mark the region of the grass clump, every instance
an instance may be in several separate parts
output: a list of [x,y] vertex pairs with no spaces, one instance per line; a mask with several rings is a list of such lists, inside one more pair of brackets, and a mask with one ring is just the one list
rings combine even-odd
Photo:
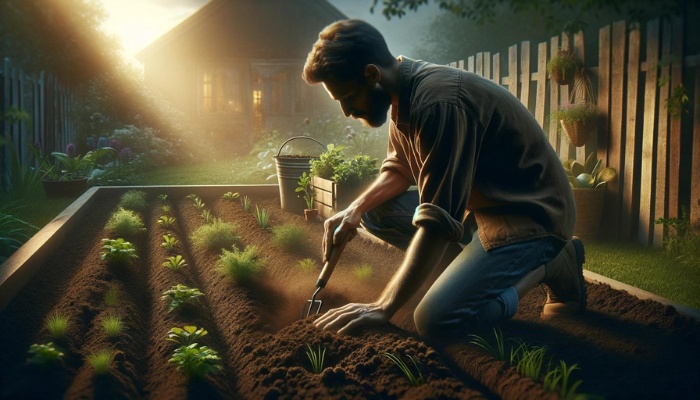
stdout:
[[229,277],[235,282],[243,282],[248,280],[257,273],[263,269],[263,262],[259,258],[256,246],[248,246],[245,250],[241,251],[234,247],[232,252],[222,248],[222,253],[217,264],[218,269],[221,274]]
[[120,237],[132,237],[146,231],[145,226],[140,216],[133,211],[121,208],[113,213],[106,226],[107,230],[111,231],[116,235]]
[[316,266],[316,262],[312,259],[311,258],[307,258],[301,260],[297,262],[297,266],[303,271],[305,272],[309,272],[313,270]]
[[264,229],[268,228],[270,215],[271,215],[269,210],[263,208],[259,208],[258,205],[256,205],[254,213],[255,218],[259,226]]
[[119,296],[117,287],[115,286],[111,286],[105,291],[104,298],[104,302],[107,307],[116,307],[118,303],[118,296]]
[[294,251],[303,247],[305,243],[305,232],[303,228],[295,225],[281,225],[272,228],[273,238],[273,242],[282,249],[289,251]]
[[424,383],[424,379],[421,372],[419,367],[415,360],[409,354],[408,356],[412,363],[416,371],[415,374],[406,362],[394,353],[385,353],[385,357],[389,359],[397,366],[398,366],[404,375],[408,379],[411,386],[416,386],[420,385]]
[[137,211],[142,211],[146,209],[147,205],[146,197],[146,193],[142,191],[136,190],[129,190],[120,196],[120,201],[118,207],[130,210]]
[[307,347],[306,354],[311,364],[311,369],[314,374],[319,374],[323,371],[323,367],[325,359],[325,355],[326,351],[325,347],[322,349],[319,343],[317,350],[314,350],[307,342]]
[[192,233],[191,238],[195,247],[213,250],[217,250],[231,247],[238,242],[239,238],[235,233],[237,228],[234,224],[222,221],[217,219],[210,224],[208,224],[201,226]]
[[122,333],[123,327],[123,323],[122,319],[119,315],[113,314],[108,314],[101,319],[101,324],[108,338],[113,338],[117,336]]
[[478,335],[474,334],[470,334],[469,336],[472,340],[471,339],[470,343],[482,348],[491,354],[495,358],[501,361],[505,361],[506,357],[505,352],[505,343],[502,332],[499,327],[493,327],[495,342],[493,343]]
[[87,361],[93,370],[95,374],[99,375],[103,375],[107,373],[112,362],[114,357],[114,353],[109,350],[103,349],[92,353],[87,356]]
[[44,325],[52,339],[59,339],[64,338],[68,329],[69,323],[68,317],[57,313],[54,313],[46,318]]
[[373,276],[374,270],[373,266],[371,264],[365,263],[361,263],[363,264],[358,265],[353,268],[353,273],[358,279],[363,280],[368,280]]

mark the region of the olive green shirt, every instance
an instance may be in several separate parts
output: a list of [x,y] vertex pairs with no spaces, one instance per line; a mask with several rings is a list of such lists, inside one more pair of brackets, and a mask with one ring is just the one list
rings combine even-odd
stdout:
[[420,202],[413,217],[413,224],[442,232],[454,241],[461,240],[468,214],[473,213],[478,227],[480,240],[486,250],[503,245],[552,235],[566,241],[571,237],[575,218],[573,195],[565,170],[541,128],[527,108],[505,88],[475,74],[459,69],[400,57],[399,102],[392,109],[388,154],[380,169],[398,172],[418,187]]

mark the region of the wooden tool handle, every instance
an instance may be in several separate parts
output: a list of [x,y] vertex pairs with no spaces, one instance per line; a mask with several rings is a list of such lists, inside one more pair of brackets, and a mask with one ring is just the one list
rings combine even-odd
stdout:
[[326,284],[332,273],[348,241],[349,233],[348,233],[341,242],[333,246],[330,252],[329,258],[322,269],[317,281],[316,286],[319,288],[323,288]]

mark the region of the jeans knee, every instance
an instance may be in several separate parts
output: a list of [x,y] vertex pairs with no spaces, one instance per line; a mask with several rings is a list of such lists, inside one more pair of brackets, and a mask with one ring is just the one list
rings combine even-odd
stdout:
[[439,334],[440,331],[445,329],[444,325],[443,325],[441,316],[439,311],[434,309],[432,311],[430,306],[426,306],[422,301],[416,308],[413,315],[414,319],[414,323],[418,332],[422,335],[427,336],[433,336]]

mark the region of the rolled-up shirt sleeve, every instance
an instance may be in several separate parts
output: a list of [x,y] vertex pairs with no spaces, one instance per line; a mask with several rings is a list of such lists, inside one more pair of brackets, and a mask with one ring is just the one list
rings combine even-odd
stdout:
[[451,240],[456,241],[461,239],[463,234],[463,223],[468,213],[467,205],[473,184],[478,155],[476,150],[483,135],[476,118],[472,118],[464,108],[448,102],[437,102],[416,113],[411,125],[415,128],[417,155],[420,168],[417,179],[420,197],[420,205],[416,210],[413,220],[413,225],[443,232]]
[[381,163],[380,172],[390,170],[398,173],[403,176],[406,180],[412,184],[416,183],[413,175],[411,166],[407,152],[406,143],[403,143],[401,139],[402,135],[398,130],[393,122],[392,123],[390,128],[389,143],[388,141],[387,158]]

